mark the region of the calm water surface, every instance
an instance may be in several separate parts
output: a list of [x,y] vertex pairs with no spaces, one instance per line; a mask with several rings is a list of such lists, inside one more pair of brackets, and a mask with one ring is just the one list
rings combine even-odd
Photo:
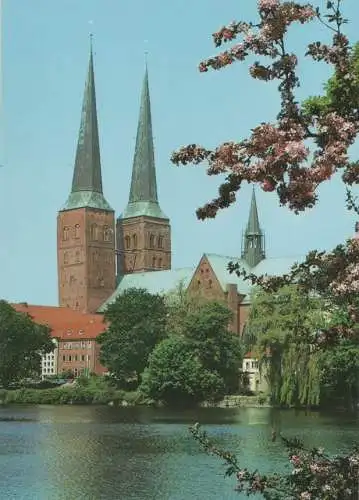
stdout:
[[279,425],[287,437],[297,435],[312,445],[323,444],[332,452],[346,451],[358,438],[359,420],[343,415],[334,416],[275,411],[267,408],[227,409],[205,409],[180,413],[165,410],[97,407],[63,406],[12,407],[0,407],[0,500],[22,499],[27,500],[131,500],[188,500],[240,499],[244,497],[233,491],[234,479],[224,479],[221,460],[204,455],[188,433],[188,426],[198,420],[222,446],[241,455],[244,466],[253,467],[257,466],[268,471],[286,468],[286,455],[281,442],[272,443],[270,439],[271,425]]

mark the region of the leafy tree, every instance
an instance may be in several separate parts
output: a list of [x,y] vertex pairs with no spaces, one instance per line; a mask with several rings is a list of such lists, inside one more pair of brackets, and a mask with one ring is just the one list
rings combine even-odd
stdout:
[[302,404],[311,405],[318,405],[320,393],[318,354],[312,347],[312,341],[318,328],[323,325],[326,320],[322,312],[322,301],[318,298],[313,298],[296,287],[292,285],[283,287],[276,292],[268,292],[258,289],[254,292],[252,299],[252,305],[248,321],[248,335],[251,335],[254,350],[259,358],[261,369],[267,373],[273,402],[288,405]]
[[108,326],[105,332],[99,336],[98,340],[101,346],[100,357],[101,362],[121,384],[125,385],[129,380],[135,378],[137,385],[140,381],[142,372],[147,364],[148,357],[157,343],[165,337],[165,330],[167,310],[163,296],[157,294],[153,295],[143,289],[132,288],[123,292],[113,304],[109,305],[105,313],[104,319]]
[[349,340],[342,340],[340,344],[324,351],[320,359],[320,365],[322,374],[321,381],[324,387],[324,395],[330,404],[333,400],[342,400],[347,409],[354,410],[359,400],[359,345]]
[[180,326],[181,328],[157,346],[150,357],[148,368],[145,372],[141,389],[147,396],[165,401],[173,405],[176,401],[180,404],[187,405],[207,399],[216,399],[225,394],[234,391],[238,388],[242,351],[239,339],[227,330],[232,313],[224,306],[216,302],[206,302],[202,304],[197,304],[196,308],[185,311]]
[[[324,86],[325,95],[321,96],[311,96],[302,103],[302,111],[308,116],[322,116],[327,114],[330,112],[342,113],[343,109],[343,106],[346,106],[347,94],[346,96],[347,83],[344,77],[346,75],[335,72],[333,75]],[[353,79],[352,95],[350,101],[350,105],[359,109],[359,42],[353,45],[350,57],[351,74]]]
[[231,312],[227,307],[220,303],[215,301],[209,301],[202,304],[195,310],[189,311],[185,317],[182,332],[184,336],[190,343],[193,350],[197,355],[206,369],[217,372],[223,379],[226,392],[229,393],[236,391],[238,387],[239,370],[242,364],[243,348],[239,338],[228,330],[228,326],[232,316]]
[[9,304],[5,301],[1,299],[0,304],[0,384],[5,387],[24,378],[41,374],[41,358],[42,354],[53,351],[54,347],[50,334],[51,329],[46,326],[36,324],[28,314],[18,312]]
[[180,282],[176,288],[165,296],[165,299],[168,310],[166,329],[169,334],[181,334],[183,330],[186,319],[189,312],[197,311],[201,306],[208,301],[202,296],[197,294],[189,294],[183,282]]
[[144,372],[141,390],[145,395],[156,400],[160,400],[171,406],[183,406],[187,407],[204,400],[220,398],[224,393],[224,381],[217,372],[205,368],[191,344],[187,339],[182,336],[173,335],[159,344],[150,355],[148,368]]

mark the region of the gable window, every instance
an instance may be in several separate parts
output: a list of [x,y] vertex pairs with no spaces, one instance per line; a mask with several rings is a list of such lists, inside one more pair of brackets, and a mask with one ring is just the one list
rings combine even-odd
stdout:
[[154,234],[150,234],[149,244],[150,248],[154,248],[155,244],[155,236]]
[[103,237],[105,242],[111,242],[112,237],[112,233],[111,229],[107,226],[104,226]]
[[76,224],[74,228],[74,237],[75,239],[79,239],[80,237],[80,225],[78,224]]
[[70,228],[67,226],[66,225],[63,229],[63,240],[65,241],[69,240],[69,238]]
[[126,249],[130,249],[131,245],[131,240],[129,235],[128,234],[125,238],[125,245]]

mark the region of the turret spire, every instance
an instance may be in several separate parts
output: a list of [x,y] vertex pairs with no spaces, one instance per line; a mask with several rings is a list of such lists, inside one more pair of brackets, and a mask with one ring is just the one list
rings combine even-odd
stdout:
[[256,199],[255,191],[253,187],[249,217],[243,240],[242,257],[250,267],[255,267],[259,262],[265,258],[264,234],[260,227]]
[[130,193],[128,204],[122,216],[124,218],[143,216],[168,219],[162,211],[158,202],[156,174],[154,152],[151,111],[147,62],[145,72],[143,83],[141,98],[140,111],[137,132],[135,151],[133,163]]
[[113,210],[105,199],[103,195],[99,139],[96,98],[93,57],[92,40],[92,33],[90,36],[90,54],[88,72],[83,99],[81,120],[76,153],[71,193],[67,202],[64,208],[66,210],[83,207],[89,207],[108,210]]

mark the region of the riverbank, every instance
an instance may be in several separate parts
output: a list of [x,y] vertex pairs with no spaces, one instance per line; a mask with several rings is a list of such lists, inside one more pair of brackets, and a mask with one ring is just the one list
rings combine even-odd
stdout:
[[[13,404],[18,404],[37,405],[41,404],[52,405],[66,405],[70,404],[79,405],[106,405],[118,407],[133,406],[162,406],[154,401],[146,398],[140,393],[136,391],[130,392],[112,389],[102,390],[85,387],[76,386],[74,387],[68,386],[48,389],[32,389],[0,390],[0,404],[6,405]],[[269,407],[268,399],[262,396],[244,396],[233,395],[225,397],[222,401],[214,402],[203,402],[199,407],[214,407],[223,408],[246,407]]]

